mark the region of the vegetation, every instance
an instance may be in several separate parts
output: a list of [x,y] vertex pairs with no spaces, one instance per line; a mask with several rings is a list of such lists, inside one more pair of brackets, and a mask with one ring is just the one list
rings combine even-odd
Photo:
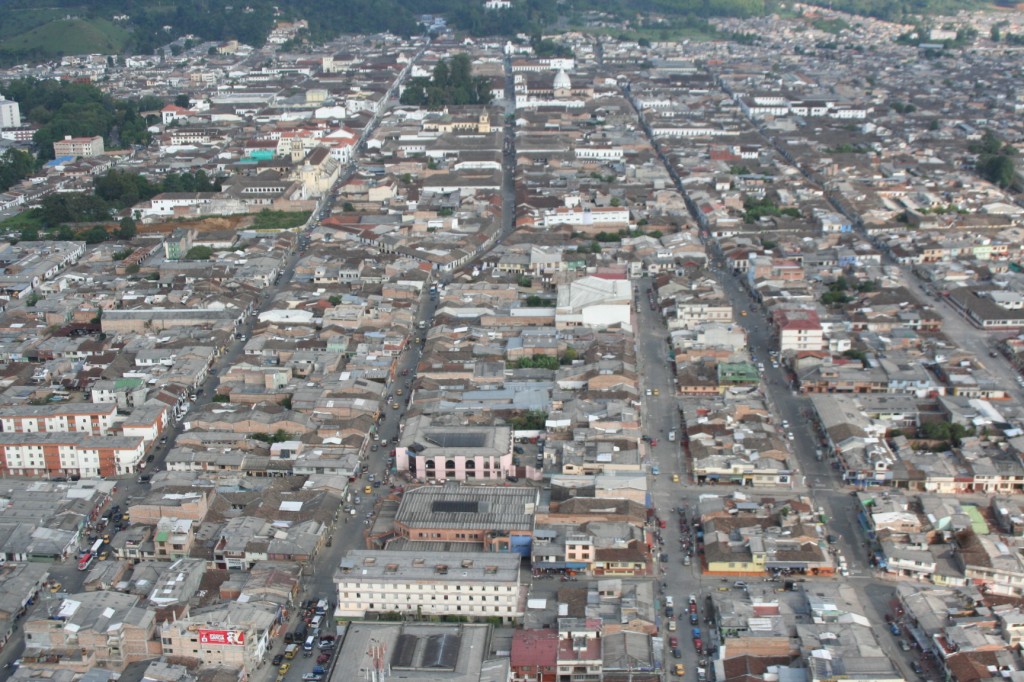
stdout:
[[515,368],[520,369],[529,369],[534,368],[538,369],[557,370],[560,365],[558,358],[550,356],[540,355],[534,355],[530,358],[522,358],[515,362]]
[[509,424],[516,430],[543,430],[546,424],[547,414],[541,411],[528,411],[528,412],[520,414],[509,419]]
[[253,433],[251,437],[252,439],[261,441],[270,444],[280,443],[290,439],[290,434],[282,429],[278,429],[272,434],[261,432]]
[[212,402],[219,403],[230,403],[230,396],[227,394],[222,394],[218,393],[212,397]]
[[758,199],[751,197],[746,197],[744,204],[745,209],[744,217],[744,221],[749,224],[754,223],[762,217],[784,215],[799,218],[801,215],[798,209],[792,208],[785,208],[781,209],[770,199],[766,198]]
[[955,446],[959,446],[965,437],[972,436],[976,433],[974,426],[966,427],[963,424],[943,422],[934,422],[922,424],[919,430],[919,436],[926,439],[942,441],[953,444]]
[[550,307],[554,305],[555,301],[551,299],[542,297],[535,295],[530,295],[525,300],[525,305],[528,307],[534,307],[538,308],[543,307]]
[[36,163],[34,158],[31,154],[11,147],[0,158],[0,192],[8,189],[30,175],[36,169]]
[[849,289],[849,284],[845,277],[840,277],[828,285],[828,289],[822,296],[820,300],[823,305],[832,306],[843,305],[850,302],[853,299],[846,293]]
[[[21,61],[44,61],[67,54],[120,54],[130,42],[131,34],[124,28],[104,18],[53,18],[16,35],[5,35],[0,41],[0,63],[9,64]],[[24,16],[31,17],[31,13],[23,13]]]
[[1018,151],[1011,145],[1005,144],[990,130],[986,130],[981,140],[970,145],[968,150],[978,155],[976,167],[978,174],[985,179],[1003,188],[1008,188],[1016,184],[1016,165],[1015,158]]
[[150,102],[115,100],[92,85],[74,82],[25,78],[9,82],[3,88],[3,95],[18,102],[24,117],[41,126],[32,139],[38,147],[39,158],[53,159],[52,143],[67,136],[103,136],[106,148],[114,149],[133,144],[148,144],[151,138],[143,118],[139,115],[140,107]]
[[135,173],[114,169],[93,180],[94,194],[74,193],[57,193],[49,195],[42,200],[40,207],[28,210],[3,222],[3,227],[10,231],[20,231],[20,240],[55,239],[64,240],[83,239],[89,243],[98,243],[107,239],[131,240],[136,236],[137,228],[135,220],[130,217],[121,218],[116,229],[110,232],[100,224],[84,230],[72,228],[69,224],[110,222],[117,211],[166,191],[214,191],[220,188],[218,182],[211,182],[201,170],[195,173],[169,174],[160,182],[155,184]]
[[256,215],[252,224],[252,228],[256,230],[284,230],[299,227],[305,224],[309,218],[312,212],[304,211],[295,212],[273,211],[265,209]]
[[186,254],[184,259],[196,261],[203,260],[209,260],[212,256],[214,252],[212,248],[207,246],[192,246]]
[[449,105],[489,104],[491,98],[489,78],[484,77],[473,77],[471,60],[467,54],[457,54],[449,60],[443,58],[434,67],[431,78],[412,78],[401,96],[401,104],[438,108]]

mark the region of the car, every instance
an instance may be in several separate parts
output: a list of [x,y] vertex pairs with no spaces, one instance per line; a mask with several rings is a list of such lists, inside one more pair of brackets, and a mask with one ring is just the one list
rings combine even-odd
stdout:
[[923,673],[923,669],[921,665],[916,661],[911,662],[911,667],[914,672],[919,675]]
[[321,653],[317,658],[317,663],[321,664],[325,663],[329,661],[331,657],[331,653]]
[[646,389],[645,393],[647,396],[651,396],[652,394],[652,389],[648,389],[650,388]]
[[746,317],[748,314],[746,310],[743,310],[740,312],[741,316]]
[[650,442],[650,445],[653,447],[657,447],[658,443],[658,440],[654,438],[652,438]]
[[834,544],[836,543],[838,539],[836,535],[832,534],[828,534],[826,538],[827,542],[830,544]]
[[60,582],[56,582],[51,585],[50,590],[51,593],[56,593],[62,590],[62,585]]
[[891,633],[896,636],[901,635],[901,629],[898,623],[894,622],[889,624],[889,628]]
[[787,429],[789,428],[789,424],[788,420],[783,419],[781,423],[782,423],[783,428]]
[[693,628],[692,629],[692,639],[697,640],[701,639],[701,631],[699,627],[695,627]]
[[323,675],[314,673],[306,673],[302,675],[302,680],[305,682],[318,682],[323,680]]
[[400,406],[398,402],[392,402],[391,404],[391,408],[396,410],[399,409]]
[[284,654],[276,654],[272,659],[272,665],[277,666],[281,665],[284,660]]
[[672,651],[673,657],[678,659],[682,657],[682,653],[680,648],[676,647],[672,649]]
[[688,596],[688,603],[693,611],[696,611],[697,601],[695,593]]
[[696,625],[699,621],[699,617],[697,613],[690,613],[689,616],[689,621],[691,625]]
[[746,589],[748,586],[746,582],[742,581],[736,581],[733,583],[733,587],[742,589]]
[[898,645],[901,650],[905,652],[910,651],[911,647],[909,643],[905,639],[900,639]]
[[655,389],[652,389],[654,397],[655,396],[659,396],[660,394],[660,389],[658,388],[653,388]]
[[371,452],[376,452],[378,449],[378,444],[379,443],[375,442],[371,445]]
[[694,647],[696,652],[701,652],[703,648],[703,644],[701,639],[694,639],[693,641]]
[[148,463],[152,463],[155,459],[155,455],[151,454],[147,456],[146,461]]
[[671,479],[673,483],[679,483],[680,481],[680,477],[678,473],[673,473]]
[[795,438],[794,433],[790,431],[790,432],[787,433],[787,438],[788,440],[793,441]]
[[675,632],[677,628],[675,620],[669,620],[668,623],[668,630],[671,632]]
[[685,676],[686,671],[685,664],[680,663],[675,664],[673,672],[675,676],[681,677]]
[[675,648],[679,646],[679,644],[678,637],[672,635],[669,639],[669,644],[670,648]]
[[278,671],[281,676],[286,675],[290,669],[291,663],[284,663],[279,666]]
[[674,616],[674,610],[672,606],[666,606],[665,609],[665,616],[668,618],[673,618]]
[[104,551],[99,554],[98,559],[100,561],[105,561],[108,559],[109,555],[108,551]]
[[404,394],[404,390],[402,388],[398,388],[396,391],[396,395],[401,396]]

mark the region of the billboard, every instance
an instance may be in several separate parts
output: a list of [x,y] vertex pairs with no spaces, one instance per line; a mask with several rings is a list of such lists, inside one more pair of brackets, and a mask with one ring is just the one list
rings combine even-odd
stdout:
[[245,635],[244,631],[232,630],[211,630],[199,629],[199,643],[205,645],[237,645],[242,646],[245,642]]

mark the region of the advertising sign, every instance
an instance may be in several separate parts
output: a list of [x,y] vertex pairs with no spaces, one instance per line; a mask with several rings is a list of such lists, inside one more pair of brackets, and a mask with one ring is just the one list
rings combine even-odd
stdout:
[[199,640],[201,644],[208,645],[244,645],[244,632],[232,630],[207,630],[201,629],[199,632]]

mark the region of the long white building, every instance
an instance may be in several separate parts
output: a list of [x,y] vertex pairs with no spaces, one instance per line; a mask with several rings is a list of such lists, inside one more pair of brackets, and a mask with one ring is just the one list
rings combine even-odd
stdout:
[[473,618],[500,618],[508,624],[523,614],[525,592],[519,578],[522,557],[516,553],[387,551],[354,550],[345,555],[335,576],[338,594],[337,618],[364,618],[368,612],[382,613],[389,612],[434,616],[452,615]]

